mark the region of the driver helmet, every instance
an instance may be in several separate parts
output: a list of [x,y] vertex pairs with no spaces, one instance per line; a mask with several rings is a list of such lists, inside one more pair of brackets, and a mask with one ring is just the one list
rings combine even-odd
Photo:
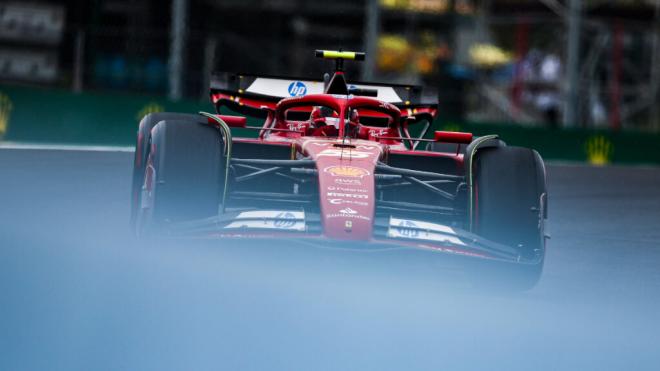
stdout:
[[359,125],[359,117],[358,110],[356,109],[352,109],[350,113],[349,118],[350,122],[351,122],[357,125],[358,123]]
[[326,125],[326,121],[325,118],[326,116],[323,111],[320,107],[314,107],[311,112],[310,115],[310,128],[316,128],[321,127]]

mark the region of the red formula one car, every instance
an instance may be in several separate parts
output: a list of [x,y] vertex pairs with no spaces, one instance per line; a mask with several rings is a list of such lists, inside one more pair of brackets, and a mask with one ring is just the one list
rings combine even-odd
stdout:
[[[414,86],[347,83],[342,68],[345,59],[364,59],[364,53],[317,51],[317,56],[336,60],[336,72],[317,81],[225,74],[212,78],[211,97],[218,114],[157,113],[146,115],[140,123],[134,164],[132,224],[139,236],[150,233],[211,238],[272,238],[311,241],[325,245],[340,245],[368,249],[395,247],[425,250],[504,266],[524,288],[534,286],[541,273],[545,251],[544,224],[547,216],[545,167],[538,153],[530,149],[506,146],[495,134],[476,138],[467,133],[437,131],[427,135],[438,108],[435,100],[427,100],[424,89]],[[246,116],[261,117],[264,125],[248,126]],[[244,116],[220,114],[225,107]],[[237,138],[237,132],[255,134]]]

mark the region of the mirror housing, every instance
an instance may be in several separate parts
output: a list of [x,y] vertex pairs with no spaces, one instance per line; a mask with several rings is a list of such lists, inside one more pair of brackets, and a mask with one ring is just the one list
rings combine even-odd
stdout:
[[245,128],[247,124],[247,118],[243,116],[220,115],[219,115],[217,116],[224,121],[229,127],[236,128]]
[[468,144],[472,142],[473,137],[472,133],[459,132],[439,131],[435,131],[434,136],[434,140],[437,142],[455,143],[464,144]]

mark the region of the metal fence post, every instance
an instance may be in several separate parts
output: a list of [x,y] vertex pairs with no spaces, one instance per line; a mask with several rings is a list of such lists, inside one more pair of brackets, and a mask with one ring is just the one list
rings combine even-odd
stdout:
[[185,63],[185,51],[184,47],[186,40],[186,36],[187,0],[172,0],[172,9],[170,33],[170,52],[168,68],[169,70],[169,98],[173,100],[181,100],[183,87],[182,86],[183,74]]
[[651,124],[652,129],[655,133],[660,131],[660,111],[658,107],[660,95],[659,86],[660,88],[660,66],[658,65],[660,61],[660,34],[660,0],[656,0],[655,3],[654,26],[651,32],[653,33],[652,40],[652,48],[651,77],[651,110],[650,108]]
[[84,56],[85,36],[85,32],[82,30],[78,30],[76,34],[74,53],[73,85],[73,90],[75,93],[79,93],[83,91],[84,69]]
[[376,65],[378,36],[380,19],[379,18],[379,0],[367,0],[366,5],[366,10],[365,14],[366,18],[364,33],[364,39],[366,58],[363,64],[361,78],[364,81],[372,81],[374,77],[374,70]]
[[566,97],[563,121],[565,126],[572,126],[576,125],[578,120],[579,94],[579,66],[581,15],[582,6],[581,5],[581,0],[570,0],[569,6],[568,27],[567,57],[566,74]]
[[204,53],[204,64],[202,80],[201,97],[203,99],[208,99],[209,90],[210,84],[210,80],[215,64],[215,60],[217,45],[217,40],[215,36],[211,36],[206,38]]

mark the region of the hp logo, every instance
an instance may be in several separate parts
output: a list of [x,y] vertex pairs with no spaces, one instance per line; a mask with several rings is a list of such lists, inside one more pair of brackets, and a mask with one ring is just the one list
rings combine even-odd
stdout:
[[417,228],[417,224],[411,221],[405,220],[401,222],[400,222],[398,226],[399,232],[405,237],[411,238],[415,238],[419,236],[419,232],[416,228]]
[[288,91],[289,95],[293,97],[306,95],[307,91],[307,87],[306,86],[303,82],[299,81],[293,81],[288,87]]
[[295,217],[292,213],[288,212],[283,212],[276,215],[274,223],[275,227],[284,229],[293,227],[295,225],[296,221],[295,222]]

